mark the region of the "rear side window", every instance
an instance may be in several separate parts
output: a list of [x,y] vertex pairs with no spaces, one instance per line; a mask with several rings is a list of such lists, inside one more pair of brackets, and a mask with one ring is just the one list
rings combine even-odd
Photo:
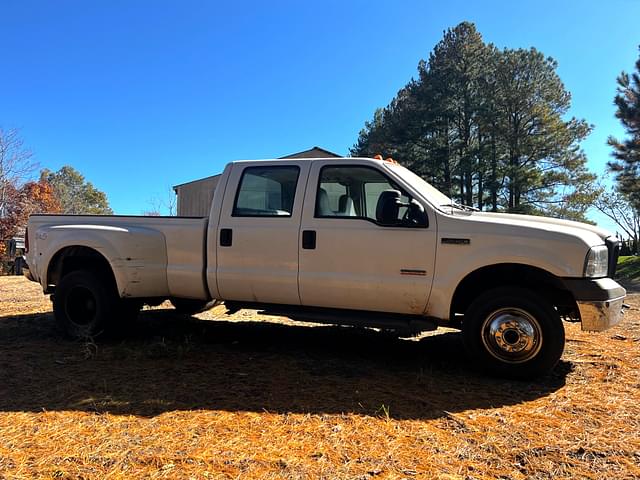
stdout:
[[264,167],[248,167],[243,172],[235,200],[232,216],[237,217],[290,217],[292,213],[295,194],[299,173],[299,168],[295,166],[268,166]]

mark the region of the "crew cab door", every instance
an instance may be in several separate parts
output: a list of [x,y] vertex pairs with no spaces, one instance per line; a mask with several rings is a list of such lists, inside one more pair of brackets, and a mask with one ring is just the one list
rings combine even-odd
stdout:
[[236,163],[232,167],[222,203],[220,220],[217,229],[217,284],[222,299],[229,300],[297,305],[301,303],[298,292],[298,242],[300,222],[304,193],[310,162],[266,162]]
[[302,218],[299,275],[300,298],[303,305],[414,314],[422,314],[426,308],[433,278],[436,241],[435,217],[427,218],[428,210],[418,222],[408,222],[407,206],[399,208],[396,222],[381,223],[378,218],[384,197],[394,195],[390,191],[400,192],[403,204],[408,205],[411,199],[406,190],[381,169],[365,161],[314,161],[309,175]]

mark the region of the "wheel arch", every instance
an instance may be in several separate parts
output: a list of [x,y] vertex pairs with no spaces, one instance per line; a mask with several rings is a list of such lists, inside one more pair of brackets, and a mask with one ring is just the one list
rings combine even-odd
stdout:
[[104,255],[95,249],[91,247],[80,245],[69,245],[60,249],[52,256],[47,268],[46,277],[46,288],[45,292],[49,293],[53,290],[51,286],[57,285],[63,277],[74,271],[83,270],[89,270],[97,273],[112,284],[117,289],[118,283],[112,266]]
[[504,286],[513,286],[532,289],[550,299],[553,306],[557,308],[560,315],[573,317],[577,316],[577,304],[561,278],[543,269],[529,265],[517,263],[502,263],[481,267],[467,274],[458,284],[452,297],[450,309],[450,319],[453,321],[457,314],[464,314],[475,298],[487,291],[494,288]]

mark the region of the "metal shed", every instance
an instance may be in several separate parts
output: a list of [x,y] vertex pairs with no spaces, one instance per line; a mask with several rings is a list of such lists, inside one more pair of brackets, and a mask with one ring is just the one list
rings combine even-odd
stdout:
[[[173,189],[177,196],[177,216],[195,216],[199,217],[208,216],[213,195],[219,179],[220,174],[188,182],[174,186]],[[340,158],[341,156],[337,154],[320,147],[315,146],[310,149],[281,157],[279,159],[304,158]]]

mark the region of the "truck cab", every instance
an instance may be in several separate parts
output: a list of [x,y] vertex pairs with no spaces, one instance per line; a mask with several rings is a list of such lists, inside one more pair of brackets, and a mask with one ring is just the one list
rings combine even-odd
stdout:
[[426,309],[434,273],[437,225],[435,216],[428,217],[423,206],[412,199],[418,195],[400,185],[386,169],[361,160],[330,160],[289,162],[234,163],[228,173],[218,218],[210,218],[208,251],[216,250],[215,271],[209,271],[209,285],[217,284],[217,291],[211,291],[212,297],[245,302],[285,304],[422,315]]

